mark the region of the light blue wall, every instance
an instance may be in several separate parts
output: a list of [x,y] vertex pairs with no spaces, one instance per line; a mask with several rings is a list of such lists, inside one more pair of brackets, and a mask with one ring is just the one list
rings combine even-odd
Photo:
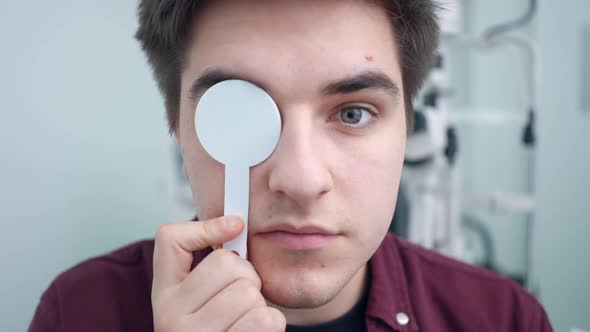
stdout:
[[539,210],[536,237],[536,273],[541,286],[541,297],[554,321],[556,331],[564,331],[574,326],[590,330],[590,146],[590,112],[581,109],[581,93],[590,94],[590,91],[582,91],[582,27],[590,25],[590,3],[586,0],[569,0],[565,1],[543,1],[536,29],[536,35],[540,43],[544,63],[540,97],[541,105],[539,126],[538,185]]
[[[167,137],[161,101],[139,48],[132,38],[135,28],[135,1],[86,1],[61,0],[49,2],[1,2],[0,7],[0,223],[3,239],[0,243],[0,331],[20,331],[26,328],[41,293],[58,273],[85,258],[105,252],[131,241],[152,236],[158,224],[167,220],[163,178],[164,152]],[[575,326],[590,330],[590,265],[588,243],[590,232],[589,175],[590,151],[585,145],[590,139],[590,113],[580,111],[580,26],[590,20],[587,0],[569,0],[566,8],[560,0],[541,0],[539,17],[531,29],[525,30],[538,40],[543,54],[543,70],[540,106],[537,188],[540,207],[535,230],[535,281],[557,331],[566,331]],[[518,143],[520,127],[503,129],[463,129],[461,165],[464,169],[467,187],[476,190],[521,190],[525,188],[524,154]],[[460,52],[453,71],[459,89],[452,105],[465,109],[495,108],[516,111],[520,104],[517,80],[521,65],[510,50],[499,50],[490,54]],[[501,268],[518,273],[524,268],[522,217],[483,217],[496,238]],[[467,20],[471,32],[480,32],[490,24],[519,13],[526,5],[524,0],[465,0],[470,14]]]
[[0,242],[0,331],[24,331],[28,325],[41,293],[58,273],[85,258],[108,251],[133,240],[153,236],[158,224],[165,220],[164,190],[162,181],[163,149],[167,136],[160,99],[144,59],[132,37],[135,29],[135,1],[61,1],[2,1],[0,5],[0,223],[2,238]]

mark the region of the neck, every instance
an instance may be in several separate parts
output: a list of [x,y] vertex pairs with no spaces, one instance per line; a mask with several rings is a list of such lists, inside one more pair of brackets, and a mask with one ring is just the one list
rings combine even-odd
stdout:
[[300,325],[300,326],[320,324],[334,320],[344,315],[352,309],[368,289],[367,274],[367,262],[353,277],[345,286],[336,297],[329,302],[319,307],[310,309],[293,309],[280,307],[270,303],[268,304],[278,309],[284,314],[289,325]]

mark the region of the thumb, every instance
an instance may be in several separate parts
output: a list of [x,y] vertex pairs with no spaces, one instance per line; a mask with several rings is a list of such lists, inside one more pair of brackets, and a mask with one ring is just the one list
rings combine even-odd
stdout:
[[238,236],[244,227],[244,224],[241,218],[236,216],[226,216],[205,221],[174,223],[161,225],[156,235],[153,260],[154,278],[154,287],[166,287],[174,285],[182,281],[190,272],[193,256],[192,252],[196,251],[212,246],[216,246],[228,241]]

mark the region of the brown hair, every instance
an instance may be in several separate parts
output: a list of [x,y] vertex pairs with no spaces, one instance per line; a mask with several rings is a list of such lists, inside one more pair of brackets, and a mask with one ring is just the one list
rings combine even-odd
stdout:
[[[171,134],[177,128],[180,103],[180,83],[194,12],[203,1],[193,0],[140,0],[138,11],[139,26],[135,36],[140,43],[147,56],[160,90],[165,100],[166,113]],[[411,131],[413,100],[430,70],[435,50],[438,46],[439,32],[436,11],[439,7],[433,0],[381,0],[380,2],[389,12],[398,45],[403,84],[403,92],[407,115],[408,131]]]

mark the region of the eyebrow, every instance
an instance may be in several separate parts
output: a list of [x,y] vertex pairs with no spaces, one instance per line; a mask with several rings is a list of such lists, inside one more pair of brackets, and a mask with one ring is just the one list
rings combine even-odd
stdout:
[[399,101],[401,94],[399,86],[386,74],[384,72],[375,70],[368,70],[358,74],[327,84],[322,90],[323,95],[332,95],[352,93],[367,89],[378,89],[383,90],[389,94],[395,101]]
[[[357,74],[329,83],[321,89],[321,93],[326,96],[352,93],[367,89],[376,89],[385,91],[396,101],[400,101],[401,91],[399,87],[388,75],[381,71],[377,70],[367,70]],[[256,81],[243,75],[219,68],[209,68],[198,78],[194,82],[191,86],[189,93],[189,100],[194,101],[200,98],[207,89],[220,82],[227,80],[236,79],[248,81],[266,90],[263,85]]]
[[232,72],[219,68],[207,68],[204,72],[200,77],[195,80],[191,87],[189,91],[189,98],[191,101],[195,101],[203,95],[205,91],[214,85],[223,81],[228,80],[242,80],[250,82],[264,89],[262,85],[251,79],[237,73]]

